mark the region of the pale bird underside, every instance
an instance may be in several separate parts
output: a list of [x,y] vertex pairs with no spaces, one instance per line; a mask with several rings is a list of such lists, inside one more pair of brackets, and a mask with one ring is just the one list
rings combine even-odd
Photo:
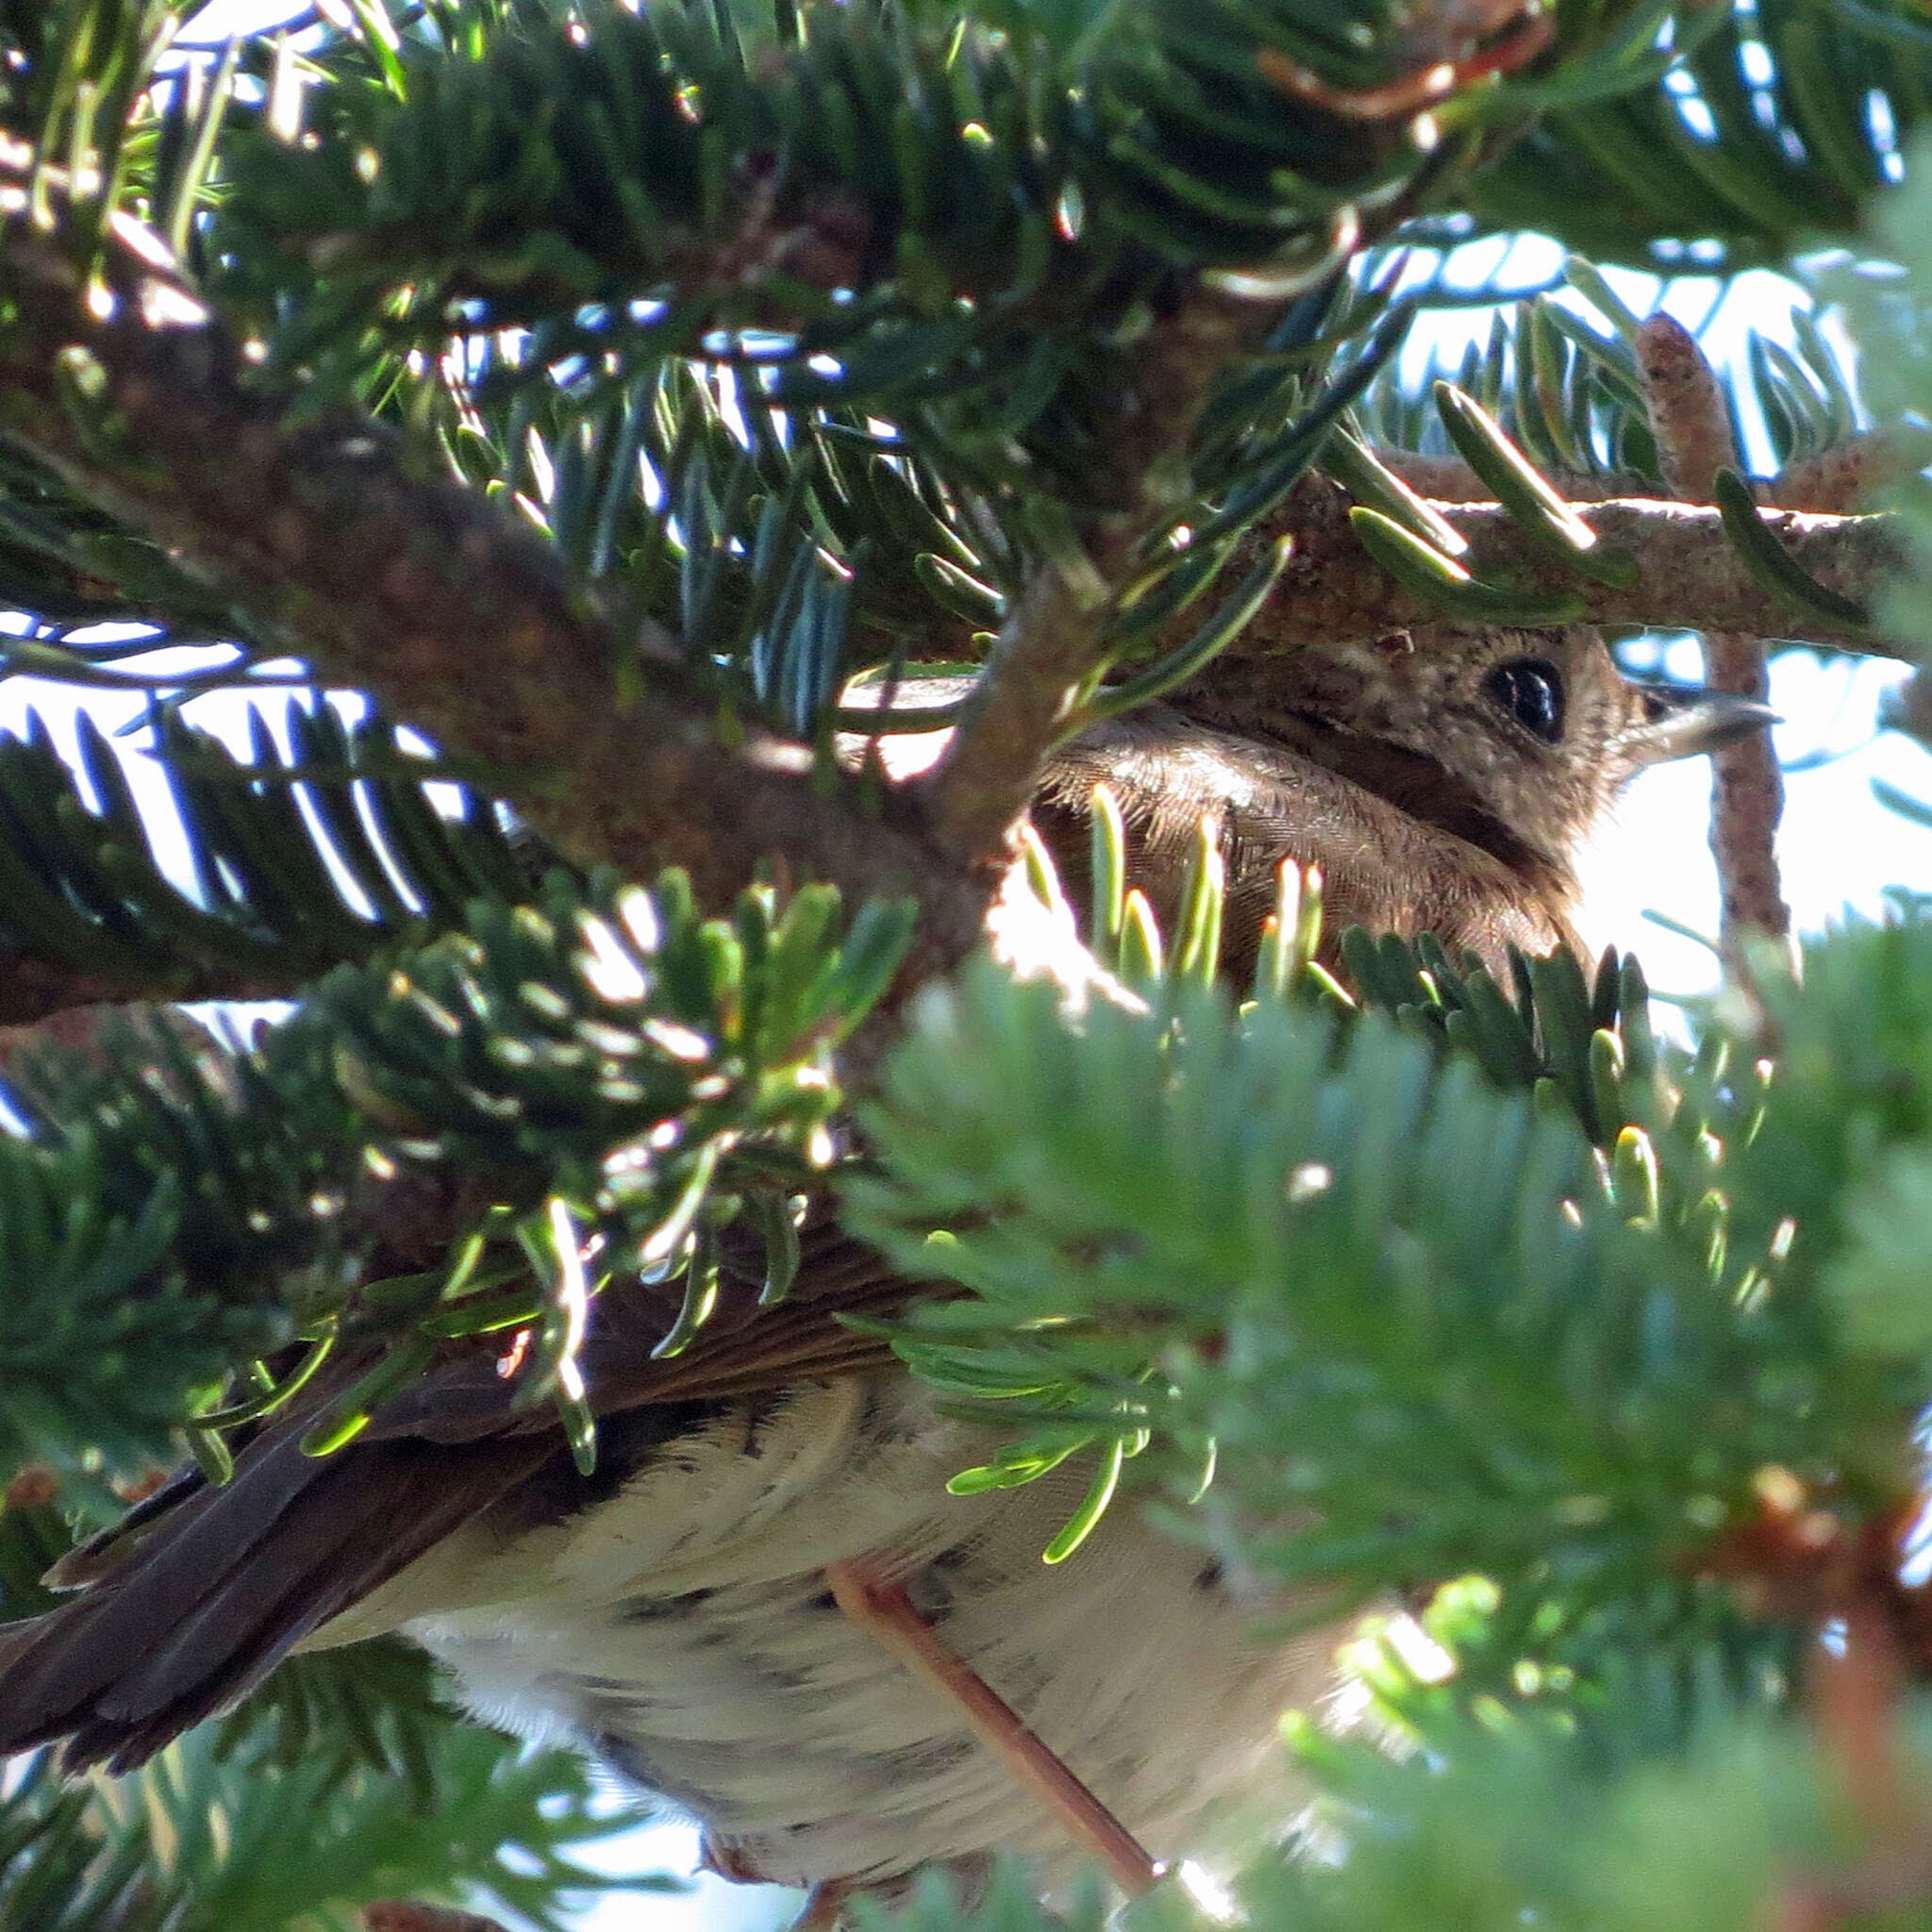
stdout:
[[[987,1445],[942,1417],[878,1344],[832,1318],[896,1308],[908,1288],[829,1222],[808,1229],[801,1279],[780,1308],[759,1311],[749,1270],[684,1355],[658,1363],[648,1352],[675,1314],[675,1289],[622,1282],[600,1295],[583,1362],[602,1437],[597,1474],[579,1477],[549,1412],[516,1408],[491,1358],[453,1359],[383,1410],[358,1441],[320,1461],[297,1450],[310,1407],[258,1431],[219,1491],[187,1474],[137,1512],[126,1532],[64,1566],[83,1592],[53,1615],[0,1634],[0,1754],[65,1737],[71,1760],[129,1766],[254,1686],[288,1650],[401,1628],[443,1659],[480,1715],[578,1740],[702,1821],[712,1863],[733,1876],[880,1884],[939,1858],[971,1864],[1001,1846],[1054,1856],[1065,1826],[950,1699],[843,1609],[833,1584],[859,1571],[903,1591],[908,1617],[1123,1827],[1162,1857],[1181,1851],[1192,1815],[1231,1787],[1251,1792],[1281,1707],[1319,1695],[1328,1666],[1319,1644],[1286,1653],[1257,1641],[1257,1614],[1213,1566],[1117,1507],[1070,1562],[1050,1572],[1039,1560],[1085,1476],[973,1497],[948,1496],[944,1480]],[[1103,778],[1124,803],[1135,881],[1170,906],[1205,810],[1215,816],[1229,871],[1228,970],[1244,975],[1283,859],[1323,868],[1330,931],[1354,923],[1409,935],[1425,929],[1497,966],[1508,949],[1574,945],[1578,854],[1626,780],[1651,760],[1708,749],[1766,719],[1740,700],[1648,691],[1622,680],[1594,632],[1400,638],[1305,651],[1257,667],[1239,705],[1189,692],[1066,746],[1041,783],[1037,820],[1074,883],[1086,866],[1085,801]]]

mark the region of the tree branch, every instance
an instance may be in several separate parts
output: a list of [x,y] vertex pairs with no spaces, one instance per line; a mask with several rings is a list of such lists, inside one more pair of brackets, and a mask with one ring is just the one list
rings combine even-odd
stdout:
[[1087,530],[1085,557],[1043,561],[1023,592],[991,652],[968,713],[929,784],[934,820],[942,846],[961,858],[977,859],[998,849],[1030,798],[1045,754],[1065,735],[1078,691],[1102,666],[1106,618],[1144,539],[1168,514],[1175,467],[1200,413],[1224,370],[1280,313],[1280,299],[1248,300],[1200,282],[1132,348],[1132,380],[1123,390],[1088,461],[1102,489],[1113,484],[1122,500]]
[[[734,753],[720,747],[714,716],[692,691],[670,639],[625,636],[574,586],[558,553],[471,491],[419,473],[399,437],[380,424],[343,414],[291,427],[282,402],[248,391],[238,349],[138,225],[118,222],[106,250],[108,287],[90,291],[59,238],[38,227],[0,174],[0,435],[45,461],[75,488],[166,545],[328,680],[370,692],[448,751],[482,761],[533,824],[570,857],[645,877],[668,863],[686,868],[703,902],[720,906],[769,858],[849,893],[911,896],[921,908],[922,971],[938,970],[974,943],[991,885],[935,849],[915,794],[887,789],[868,812],[856,782],[815,775],[805,749],[758,735]],[[644,695],[620,703],[618,670],[626,658],[642,668]]]
[[[1857,510],[1875,490],[1908,477],[1927,454],[1926,440],[1907,445],[1894,430],[1865,432],[1815,455],[1796,458],[1774,476],[1753,485],[1761,502],[1786,509],[1847,513]],[[1439,503],[1474,504],[1493,501],[1490,490],[1460,457],[1375,447],[1376,458],[1421,495]],[[1643,479],[1630,474],[1620,477],[1574,475],[1545,471],[1548,480],[1571,504],[1585,505],[1642,493]],[[1686,500],[1707,500],[1692,491]]]
[[[1475,575],[1531,591],[1584,591],[1590,623],[1733,631],[1761,639],[1795,639],[1855,653],[1884,656],[1887,647],[1865,633],[1799,611],[1749,575],[1724,538],[1716,508],[1647,498],[1625,498],[1578,506],[1607,549],[1627,549],[1640,560],[1640,580],[1628,590],[1581,581],[1495,503],[1436,502],[1434,507],[1471,544],[1462,561]],[[1349,527],[1347,493],[1324,477],[1310,474],[1249,540],[1252,554],[1282,532],[1293,533],[1296,547],[1274,597],[1229,648],[1229,658],[1270,655],[1308,639],[1370,638],[1419,625],[1441,625],[1442,616],[1408,592],[1369,558]],[[1906,568],[1906,550],[1896,519],[1888,515],[1847,516],[1768,510],[1764,519],[1814,577],[1849,596],[1869,596],[1874,586]]]
[[[1392,449],[1378,444],[1374,449],[1376,459],[1421,495],[1439,504],[1478,504],[1493,502],[1492,492],[1464,459],[1457,456]],[[1570,503],[1598,503],[1620,493],[1619,481],[1628,484],[1634,493],[1641,480],[1633,476],[1617,480],[1547,472],[1548,480]]]
[[1923,439],[1914,447],[1893,430],[1865,432],[1810,457],[1796,458],[1765,487],[1768,500],[1785,508],[1843,512],[1855,510],[1877,491],[1910,476],[1928,453]]
[[[1782,938],[1790,931],[1790,912],[1784,899],[1774,843],[1784,803],[1782,774],[1768,732],[1761,731],[1714,753],[1709,844],[1717,866],[1722,894],[1721,944],[1725,959],[1740,964],[1744,936],[1756,932]],[[1767,694],[1765,655],[1759,641],[1723,630],[1702,634],[1707,680],[1714,688],[1763,701]]]
[[[1747,941],[1753,934],[1788,935],[1791,919],[1783,894],[1774,843],[1784,803],[1782,775],[1767,733],[1760,732],[1715,753],[1708,838],[1722,891],[1721,948],[1733,974],[1748,974]],[[1636,358],[1664,480],[1679,499],[1706,504],[1713,497],[1719,470],[1740,468],[1722,385],[1695,338],[1675,319],[1659,311],[1646,319],[1637,333]],[[1768,685],[1763,644],[1753,635],[1702,625],[1707,680],[1718,688],[1762,701]]]
[[[1096,475],[1121,478],[1117,503],[1089,521],[1085,559],[1043,565],[996,650],[976,707],[929,785],[878,788],[812,774],[804,749],[761,735],[727,752],[671,640],[626,636],[575,587],[553,549],[456,484],[421,475],[391,430],[346,414],[291,427],[281,402],[248,390],[242,355],[141,228],[117,223],[107,247],[108,289],[90,291],[60,239],[34,225],[0,158],[0,433],[174,553],[325,678],[369,691],[448,749],[487,766],[536,827],[570,856],[638,875],[682,864],[708,903],[722,903],[766,858],[849,892],[909,895],[924,914],[910,977],[942,969],[975,943],[1001,844],[1079,690],[1100,664],[1101,610],[1141,541],[1168,508],[1158,484],[1218,376],[1277,306],[1197,285],[1134,346],[1133,376],[1092,458]],[[1872,648],[1789,612],[1740,570],[1708,509],[1628,498],[1590,507],[1604,541],[1634,549],[1645,569],[1635,591],[1591,590],[1595,621],[1690,625]],[[1298,543],[1279,592],[1234,649],[1247,657],[1316,636],[1355,637],[1437,620],[1372,562],[1347,528],[1343,492],[1311,475],[1255,541],[1290,528]],[[1889,519],[1774,513],[1772,521],[1814,576],[1857,594],[1904,560]],[[1546,590],[1574,581],[1493,504],[1444,504],[1480,574]],[[617,667],[640,665],[647,691],[628,707],[618,702]]]
[[1667,488],[1679,502],[1705,504],[1712,502],[1718,470],[1740,467],[1722,386],[1694,338],[1677,319],[1660,311],[1649,316],[1637,330],[1635,355],[1650,426],[1657,442],[1659,466]]
[[161,1001],[261,1000],[289,997],[295,988],[284,983],[270,984],[243,970],[228,973],[188,965],[135,982],[114,974],[83,974],[27,951],[0,943],[0,1031],[33,1026],[60,1015],[108,1002]]

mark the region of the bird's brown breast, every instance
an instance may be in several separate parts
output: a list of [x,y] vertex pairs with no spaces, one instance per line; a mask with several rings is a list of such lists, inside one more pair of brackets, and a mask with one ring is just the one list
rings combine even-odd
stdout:
[[1409,755],[1362,744],[1349,747],[1355,776],[1286,741],[1234,735],[1157,707],[1080,736],[1057,754],[1041,784],[1032,816],[1073,892],[1087,888],[1091,789],[1106,782],[1121,803],[1129,836],[1129,883],[1141,888],[1166,924],[1176,910],[1204,815],[1215,820],[1228,877],[1224,964],[1238,982],[1252,969],[1263,920],[1274,904],[1281,863],[1321,868],[1327,944],[1351,924],[1409,937],[1430,930],[1455,957],[1472,951],[1494,971],[1505,971],[1510,946],[1534,954],[1581,945],[1572,923],[1577,890],[1574,877],[1474,807],[1453,781]]

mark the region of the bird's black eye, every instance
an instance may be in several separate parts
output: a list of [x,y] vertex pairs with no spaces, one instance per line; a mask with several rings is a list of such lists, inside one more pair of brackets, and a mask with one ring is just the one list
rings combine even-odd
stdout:
[[1493,669],[1484,679],[1483,691],[1518,723],[1547,744],[1561,742],[1564,729],[1565,693],[1561,674],[1552,662],[1537,657],[1512,660]]

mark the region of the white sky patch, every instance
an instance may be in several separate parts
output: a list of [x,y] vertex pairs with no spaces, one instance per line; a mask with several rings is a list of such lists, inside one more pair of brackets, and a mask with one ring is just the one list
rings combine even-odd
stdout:
[[575,1919],[576,1932],[772,1932],[795,1918],[804,1893],[784,1887],[738,1885],[697,1869],[701,1835],[695,1824],[663,1824],[591,1843],[575,1854],[583,1864],[607,1874],[650,1878],[671,1873],[685,1880],[690,1889],[680,1893],[616,1892],[605,1895]]
[[[1776,844],[1785,892],[1800,934],[1819,933],[1852,913],[1883,917],[1888,886],[1932,890],[1932,828],[1915,824],[1882,806],[1871,791],[1874,779],[1932,804],[1932,756],[1908,737],[1875,730],[1878,699],[1907,675],[1906,667],[1883,658],[1853,663],[1790,651],[1773,661],[1770,697],[1784,720],[1773,736],[1786,772],[1787,801]],[[1686,995],[1707,992],[1717,983],[1717,962],[1711,952],[1646,920],[1652,909],[1713,939],[1719,924],[1719,888],[1707,841],[1711,762],[1697,758],[1655,768],[1638,778],[1586,871],[1585,935],[1595,948],[1611,941],[1637,953],[1655,991]]]

